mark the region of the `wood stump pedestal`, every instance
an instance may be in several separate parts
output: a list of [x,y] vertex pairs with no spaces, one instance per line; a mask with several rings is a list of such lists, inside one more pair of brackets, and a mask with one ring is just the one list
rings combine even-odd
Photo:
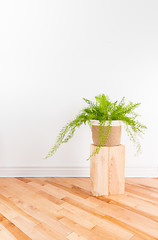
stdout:
[[[116,194],[124,194],[125,186],[125,147],[124,145],[121,145],[117,146],[104,146],[100,148],[99,154],[97,154],[90,159],[90,171],[91,185],[91,189],[93,196],[111,195]],[[97,146],[92,144],[91,147],[91,155],[93,151],[94,152]]]

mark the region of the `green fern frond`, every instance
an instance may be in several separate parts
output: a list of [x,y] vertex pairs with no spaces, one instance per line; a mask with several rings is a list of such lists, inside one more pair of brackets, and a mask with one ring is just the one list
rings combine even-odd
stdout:
[[[68,142],[73,136],[77,128],[78,128],[83,124],[87,123],[92,130],[92,125],[91,120],[98,120],[100,125],[99,130],[99,136],[100,142],[96,149],[88,159],[96,154],[98,154],[100,149],[104,142],[108,139],[110,131],[111,125],[111,120],[119,120],[123,122],[128,135],[130,139],[136,147],[139,152],[141,147],[139,142],[138,137],[143,135],[145,130],[148,128],[137,120],[138,114],[134,110],[139,107],[141,103],[137,103],[129,102],[127,105],[125,102],[125,97],[122,98],[120,102],[116,101],[114,102],[110,101],[109,97],[103,94],[99,94],[101,95],[95,96],[95,103],[85,98],[82,99],[89,105],[81,110],[81,112],[71,121],[64,126],[59,133],[55,144],[50,151],[46,157],[47,158],[51,156],[55,153],[62,143]],[[106,133],[104,135],[104,125],[106,120],[110,121],[109,122]]]

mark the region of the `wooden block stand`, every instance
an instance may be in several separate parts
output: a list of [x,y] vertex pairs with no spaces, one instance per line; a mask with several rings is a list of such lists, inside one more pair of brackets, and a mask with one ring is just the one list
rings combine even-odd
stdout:
[[[101,147],[99,154],[97,154],[90,159],[90,168],[91,188],[92,194],[95,196],[109,195],[118,194],[124,194],[125,184],[125,146],[121,145],[117,146],[105,146]],[[91,147],[91,155],[93,151],[94,152],[97,146],[96,146],[92,144]]]

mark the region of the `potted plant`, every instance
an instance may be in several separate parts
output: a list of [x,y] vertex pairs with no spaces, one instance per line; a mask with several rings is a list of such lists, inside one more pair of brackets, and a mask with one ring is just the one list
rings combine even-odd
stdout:
[[139,115],[134,111],[141,103],[136,103],[130,102],[126,104],[125,101],[125,97],[123,97],[121,101],[117,101],[113,102],[109,99],[109,97],[103,94],[99,94],[101,95],[95,96],[95,103],[89,100],[84,98],[82,99],[89,105],[80,111],[81,112],[71,121],[66,124],[61,130],[59,134],[55,144],[50,151],[46,157],[47,158],[52,156],[56,151],[62,143],[66,143],[74,136],[75,130],[83,124],[88,124],[92,130],[92,134],[93,144],[97,146],[95,151],[91,155],[88,159],[92,156],[99,153],[101,146],[111,146],[120,145],[122,124],[123,124],[127,133],[131,140],[136,146],[138,153],[141,146],[139,140],[138,142],[138,137],[145,133],[143,132],[147,127],[139,122],[137,119]]

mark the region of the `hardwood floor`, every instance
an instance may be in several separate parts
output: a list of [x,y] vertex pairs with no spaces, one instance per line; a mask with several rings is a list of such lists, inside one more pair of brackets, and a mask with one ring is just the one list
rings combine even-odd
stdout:
[[126,178],[126,191],[125,195],[120,195],[100,197],[92,197],[90,190],[90,178],[0,178],[0,240],[27,240],[31,239],[36,240],[121,240],[142,240],[140,239],[151,240],[158,239],[158,179],[146,178]]

